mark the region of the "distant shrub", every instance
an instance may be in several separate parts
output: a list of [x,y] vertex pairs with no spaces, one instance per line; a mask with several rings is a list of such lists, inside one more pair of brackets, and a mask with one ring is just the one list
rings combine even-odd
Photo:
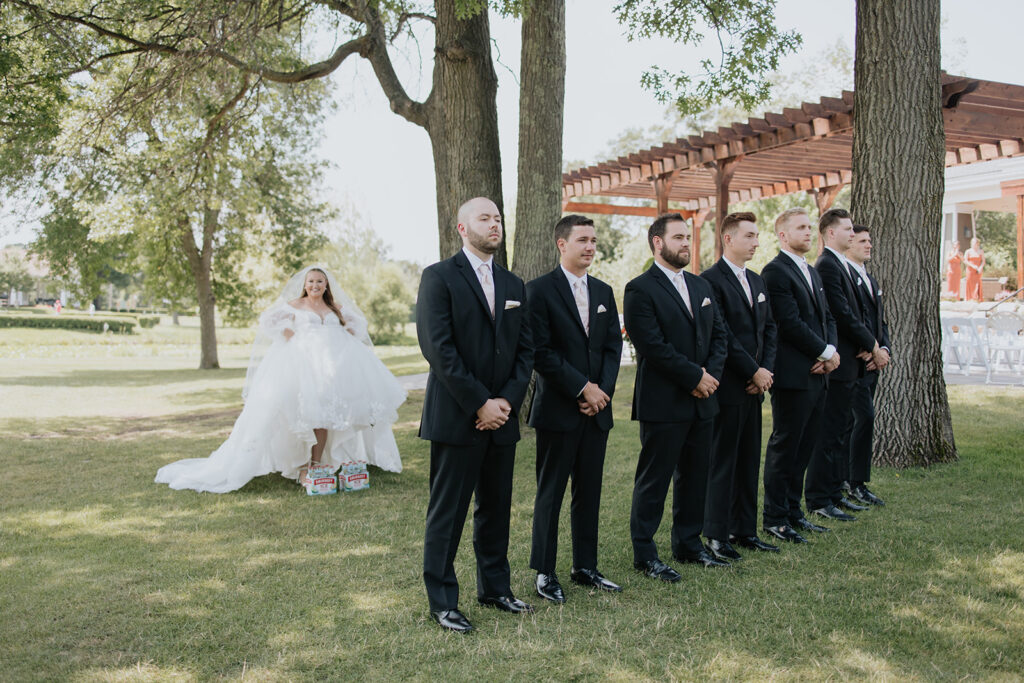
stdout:
[[109,331],[120,334],[129,334],[133,332],[136,321],[129,318],[81,317],[65,316],[25,316],[0,314],[0,328],[11,328],[16,327],[33,328],[65,329],[82,331],[99,332]]

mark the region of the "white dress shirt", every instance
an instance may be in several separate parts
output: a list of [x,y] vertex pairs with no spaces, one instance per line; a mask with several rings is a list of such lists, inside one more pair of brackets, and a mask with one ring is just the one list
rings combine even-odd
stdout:
[[[492,319],[494,316],[495,296],[493,272],[493,256],[484,261],[465,246],[461,249],[468,259],[481,285],[491,311]],[[481,266],[486,266],[486,279],[481,272]]]

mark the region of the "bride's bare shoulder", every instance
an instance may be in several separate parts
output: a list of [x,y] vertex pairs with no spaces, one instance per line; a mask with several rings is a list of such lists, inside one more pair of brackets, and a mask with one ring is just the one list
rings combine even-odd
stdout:
[[288,304],[294,307],[301,308],[305,308],[302,304],[302,298],[297,298],[288,302]]

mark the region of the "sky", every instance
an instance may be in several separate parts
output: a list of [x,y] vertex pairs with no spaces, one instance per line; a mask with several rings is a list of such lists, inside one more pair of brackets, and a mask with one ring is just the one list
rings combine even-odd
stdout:
[[[426,265],[439,259],[432,156],[426,131],[392,113],[367,62],[351,57],[330,77],[338,109],[326,121],[322,153],[334,166],[326,175],[325,197],[376,231],[394,257]],[[628,41],[613,15],[614,0],[567,0],[567,69],[563,158],[598,163],[611,142],[629,127],[645,128],[665,120],[665,107],[639,85],[642,72],[653,65],[683,69],[712,49],[686,48],[662,40]],[[943,5],[943,67],[980,79],[1024,84],[1019,48],[1019,27],[1024,24],[1024,3],[1019,0],[944,0]],[[854,0],[778,0],[776,14],[778,27],[797,30],[803,37],[803,47],[783,61],[781,71],[796,70],[839,41],[854,49]],[[499,82],[498,105],[505,206],[514,209],[518,116],[519,22],[491,14],[492,50]],[[430,91],[430,35],[420,43],[422,56],[411,49],[392,56],[409,95],[421,100]],[[31,240],[31,228],[16,228],[8,207],[0,210],[0,244]],[[833,92],[808,93],[805,99],[814,101]]]

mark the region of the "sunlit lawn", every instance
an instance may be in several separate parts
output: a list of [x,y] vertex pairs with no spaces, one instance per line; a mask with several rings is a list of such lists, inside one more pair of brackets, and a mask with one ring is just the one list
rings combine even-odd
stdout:
[[[458,558],[464,608],[479,630],[466,638],[443,633],[429,621],[420,573],[428,472],[427,445],[414,436],[423,392],[412,392],[396,431],[406,467],[399,476],[373,470],[370,491],[314,499],[280,476],[264,477],[229,495],[177,492],[151,483],[157,467],[178,458],[205,456],[225,438],[237,414],[247,352],[244,337],[222,347],[222,371],[200,372],[186,334],[159,326],[147,343],[71,333],[0,330],[0,680],[332,679],[765,679],[1020,679],[1024,666],[1024,520],[1021,515],[1024,468],[1023,390],[956,386],[951,392],[960,463],[907,472],[877,470],[873,488],[891,503],[802,547],[787,547],[777,556],[749,556],[735,569],[717,573],[684,566],[680,585],[659,585],[632,571],[627,519],[638,440],[636,426],[627,420],[632,374],[624,369],[607,464],[602,512],[601,570],[626,588],[621,595],[593,595],[571,585],[564,607],[539,605],[535,616],[518,618],[476,606],[469,527]],[[514,493],[511,557],[514,591],[532,600],[529,542],[533,491],[533,438],[529,434],[520,446]],[[423,369],[415,349],[381,349],[395,368]],[[563,541],[559,571],[567,580],[570,554]],[[568,538],[568,510],[563,511],[563,540]],[[667,529],[658,538],[667,558]]]

